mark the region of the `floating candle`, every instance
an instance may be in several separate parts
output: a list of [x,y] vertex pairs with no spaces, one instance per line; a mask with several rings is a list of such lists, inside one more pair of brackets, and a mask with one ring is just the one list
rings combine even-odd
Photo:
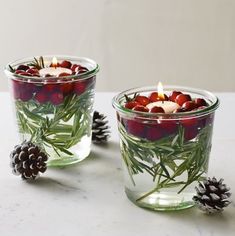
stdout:
[[60,76],[60,74],[64,73],[70,75],[72,74],[72,70],[68,69],[69,68],[57,67],[57,59],[54,57],[52,61],[52,67],[48,67],[40,69],[39,72],[40,76],[43,76],[44,77],[48,75],[56,77]]
[[161,101],[154,102],[150,103],[146,106],[149,110],[152,110],[153,107],[161,107],[164,111],[166,113],[172,113],[177,109],[180,107],[177,103],[170,101],[165,101],[165,94],[164,96],[163,86],[161,82],[159,82],[158,85],[158,94],[159,98]]
[[162,109],[166,112],[164,113],[172,113],[177,109],[181,107],[176,103],[171,101],[156,101],[158,102],[149,103],[146,107],[150,110],[154,107],[159,107],[164,108]]

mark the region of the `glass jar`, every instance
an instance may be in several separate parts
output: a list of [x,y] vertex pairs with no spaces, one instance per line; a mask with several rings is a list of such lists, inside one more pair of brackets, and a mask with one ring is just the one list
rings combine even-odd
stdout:
[[214,113],[219,104],[218,98],[209,92],[191,88],[172,86],[165,86],[164,92],[168,95],[173,91],[180,91],[188,94],[193,98],[202,98],[206,100],[208,104],[206,108],[188,112],[168,113],[148,113],[131,110],[124,107],[125,100],[125,96],[131,97],[135,94],[147,95],[158,90],[156,87],[145,87],[132,89],[122,92],[113,98],[113,107],[117,110],[118,127],[120,139],[120,145],[124,169],[125,191],[129,199],[138,206],[162,211],[169,210],[175,210],[188,208],[193,206],[193,202],[192,198],[195,193],[195,186],[206,177],[208,166],[210,152],[214,117]]
[[8,64],[5,69],[5,73],[8,77],[14,106],[14,110],[17,124],[20,141],[30,140],[41,146],[49,156],[48,166],[63,166],[73,164],[79,162],[88,156],[90,152],[92,119],[94,96],[94,91],[96,79],[96,75],[99,70],[99,66],[94,61],[87,58],[83,58],[68,56],[56,56],[59,63],[65,60],[70,62],[75,67],[79,64],[79,68],[83,68],[80,73],[74,71],[72,75],[62,74],[56,77],[41,76],[39,72],[28,77],[27,73],[23,73],[17,74],[16,68],[20,65],[30,65],[30,68],[37,68],[48,64],[49,68],[52,61],[52,56],[46,56],[39,58],[25,58]]

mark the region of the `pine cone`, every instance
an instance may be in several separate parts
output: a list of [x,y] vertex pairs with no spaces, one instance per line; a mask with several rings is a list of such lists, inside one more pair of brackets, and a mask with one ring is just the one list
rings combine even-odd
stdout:
[[92,133],[92,140],[93,142],[98,144],[100,143],[104,143],[108,141],[108,139],[110,136],[109,126],[107,126],[108,121],[106,119],[105,121],[106,117],[107,116],[103,116],[105,115],[98,113],[100,112],[95,111],[93,115]]
[[200,182],[198,187],[196,187],[197,195],[193,197],[193,199],[198,207],[203,211],[207,213],[214,213],[223,211],[223,208],[227,206],[231,203],[229,200],[230,195],[231,197],[231,192],[227,192],[231,189],[229,188],[224,184],[222,184],[223,180],[224,179],[220,179],[218,182],[215,177],[211,178],[213,179],[209,178],[201,183]]
[[13,174],[17,175],[21,175],[22,179],[34,179],[39,176],[39,172],[45,173],[43,172],[45,172],[47,168],[46,166],[46,162],[48,158],[46,154],[37,146],[31,142],[24,142],[20,145],[15,146],[13,151],[12,151],[10,155],[11,161],[11,166],[13,169]]

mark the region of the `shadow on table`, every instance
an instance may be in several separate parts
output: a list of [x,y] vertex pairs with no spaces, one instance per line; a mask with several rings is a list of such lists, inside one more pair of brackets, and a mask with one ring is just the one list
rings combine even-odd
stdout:
[[37,188],[44,188],[54,192],[56,190],[61,191],[61,190],[66,192],[73,191],[80,191],[81,189],[75,186],[72,186],[66,183],[62,183],[64,182],[55,178],[45,177],[47,176],[43,176],[36,180],[38,182],[36,183],[32,181],[27,182],[27,184]]
[[206,214],[195,207],[188,209],[176,211],[160,212],[156,212],[148,210],[146,210],[152,214],[157,214],[159,217],[159,215],[169,222],[175,222],[175,224],[184,225],[182,224],[189,225],[193,225],[197,229],[200,234],[198,235],[203,235],[201,231],[206,232],[204,231],[209,231],[212,236],[213,232],[217,232],[216,236],[217,235],[226,235],[221,232],[227,232],[226,229],[229,228],[235,228],[234,226],[235,218],[235,209],[234,204],[230,204],[232,205],[230,206],[221,213],[213,214]]
[[93,145],[92,150],[88,158],[77,164],[61,168],[50,167],[45,174],[42,175],[37,181],[37,183],[29,182],[29,184],[32,184],[34,188],[43,188],[47,191],[76,192],[85,192],[87,191],[86,187],[87,183],[97,185],[101,184],[100,181],[105,182],[110,178],[114,182],[118,184],[122,182],[121,163],[119,147],[119,144],[115,142],[110,142],[106,145],[100,146]]
[[69,166],[65,167],[58,167],[60,168],[54,167],[52,167],[49,169],[60,172],[65,172],[70,173],[75,172],[75,173],[80,171],[84,168],[86,168],[90,165],[96,165],[100,166],[101,165],[105,165],[107,169],[112,168],[110,169],[120,168],[121,164],[121,160],[120,156],[121,156],[120,152],[119,143],[110,141],[110,142],[105,145],[92,145],[92,149],[90,154],[86,159],[81,162],[74,165]]

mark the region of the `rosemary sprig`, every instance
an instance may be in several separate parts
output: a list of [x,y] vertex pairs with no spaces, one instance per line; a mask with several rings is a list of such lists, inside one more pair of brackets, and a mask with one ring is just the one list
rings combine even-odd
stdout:
[[[198,181],[202,179],[204,174],[207,170],[209,154],[211,146],[211,141],[212,129],[211,125],[204,127],[197,135],[196,140],[190,141],[186,141],[184,138],[184,128],[179,125],[178,133],[161,139],[156,141],[151,141],[144,139],[140,139],[130,135],[126,132],[124,127],[120,123],[119,130],[121,138],[121,150],[124,162],[126,166],[133,184],[135,187],[134,175],[146,172],[152,177],[152,181],[156,183],[156,187],[151,190],[136,200],[140,201],[153,193],[165,188],[179,187],[178,193],[182,192],[182,191],[195,181]],[[177,180],[182,177],[181,181]]]
[[18,125],[20,132],[23,134],[29,135],[31,140],[44,146],[45,151],[47,151],[47,146],[56,152],[59,157],[65,154],[70,156],[74,155],[68,149],[77,144],[84,135],[90,135],[91,109],[92,109],[91,98],[93,95],[92,89],[89,89],[81,95],[72,94],[65,97],[64,102],[56,107],[50,103],[40,104],[33,99],[27,102],[23,102],[19,100],[16,100],[16,109]]
[[28,66],[32,66],[38,69],[41,69],[45,67],[44,59],[41,55],[38,59],[35,57],[34,56],[34,61],[32,61],[32,62],[27,64]]
[[14,73],[15,71],[15,69],[9,64],[8,66],[10,70],[10,72]]
[[127,96],[125,93],[124,96],[126,100],[126,102],[129,102],[135,100],[136,96],[138,96],[138,94],[136,93],[134,93],[133,97]]

